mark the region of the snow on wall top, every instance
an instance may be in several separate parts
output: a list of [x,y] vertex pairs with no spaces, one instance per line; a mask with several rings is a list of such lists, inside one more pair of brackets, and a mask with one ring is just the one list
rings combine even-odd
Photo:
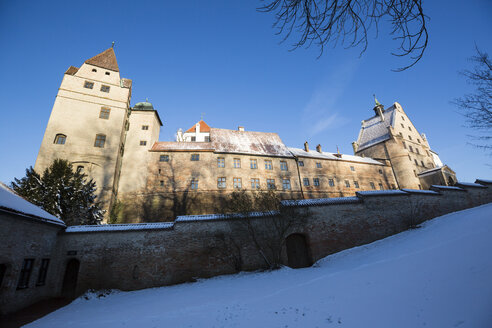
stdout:
[[5,209],[32,217],[39,220],[59,225],[65,226],[64,222],[58,218],[26,200],[17,194],[12,190],[2,183],[0,181],[0,207]]
[[150,151],[214,151],[213,145],[209,142],[155,142]]
[[492,180],[482,179],[476,179],[475,183],[491,184],[492,184]]
[[313,199],[291,200],[284,200],[280,202],[284,206],[315,206],[335,204],[346,204],[357,203],[361,202],[361,199],[355,196],[351,197],[329,198]]
[[433,186],[432,184],[431,189],[433,188],[438,189],[445,189],[454,190],[465,191],[465,190],[459,187],[453,186],[434,185]]
[[211,141],[216,152],[225,153],[235,153],[287,157],[292,157],[292,155],[282,141],[279,136],[275,133],[230,130],[226,129],[211,128],[210,135]]
[[175,221],[178,222],[183,222],[204,221],[218,220],[233,219],[241,218],[256,217],[260,217],[273,216],[279,213],[278,211],[267,211],[265,212],[253,212],[245,213],[223,214],[216,214],[196,215],[178,216]]
[[71,226],[67,227],[65,231],[69,233],[82,232],[87,232],[110,231],[118,231],[141,230],[164,229],[172,229],[175,223],[171,222],[155,222],[153,223],[146,223],[124,224],[111,224],[93,225],[89,225]]
[[325,152],[321,152],[310,150],[307,153],[304,149],[289,147],[289,151],[294,155],[300,157],[306,157],[324,159],[356,162],[372,164],[383,165],[382,163],[375,160],[371,158],[344,154],[340,154],[341,157],[337,157],[334,153]]
[[487,188],[487,187],[481,184],[477,183],[462,182],[458,182],[457,185],[459,187],[470,187],[483,188]]
[[381,121],[381,118],[377,115],[376,115],[369,119],[362,122],[361,131],[359,138],[357,142],[359,146],[358,151],[365,149],[383,141],[388,140],[390,137],[388,129],[389,126],[394,126],[395,118],[395,113],[396,109],[394,105],[383,112],[384,117],[384,121]]
[[428,194],[439,195],[441,194],[437,192],[432,190],[428,190],[410,189],[400,189],[408,193],[417,193]]
[[404,191],[400,190],[372,190],[370,191],[358,191],[357,190],[356,195],[367,196],[373,196],[392,195],[404,195],[408,194]]

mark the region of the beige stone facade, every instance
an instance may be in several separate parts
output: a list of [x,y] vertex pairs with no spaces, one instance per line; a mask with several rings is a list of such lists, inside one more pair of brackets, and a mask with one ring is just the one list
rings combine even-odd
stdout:
[[174,142],[162,142],[158,140],[162,122],[152,104],[143,101],[130,108],[131,81],[120,77],[114,52],[112,48],[88,60],[79,68],[71,66],[64,75],[48,124],[35,167],[36,171],[43,171],[56,158],[67,159],[97,182],[100,200],[109,215],[112,208],[121,222],[131,222],[173,220],[177,215],[217,213],[229,194],[235,190],[262,191],[273,189],[284,199],[324,198],[353,196],[356,191],[407,188],[416,189],[427,188],[437,180],[437,174],[446,178],[445,184],[456,178],[449,168],[447,177],[436,162],[439,158],[430,148],[425,136],[419,133],[398,103],[385,110],[380,104],[375,107],[375,116],[363,122],[358,141],[354,143],[355,156],[321,151],[320,145],[310,150],[307,141],[303,149],[287,147],[276,133],[246,131],[243,127],[233,130],[213,128],[201,120],[184,133],[179,129]]

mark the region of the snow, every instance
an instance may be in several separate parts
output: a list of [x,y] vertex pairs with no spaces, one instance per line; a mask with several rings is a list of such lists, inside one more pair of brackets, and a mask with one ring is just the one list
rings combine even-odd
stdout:
[[457,184],[460,188],[461,186],[468,187],[484,188],[488,188],[487,187],[481,184],[477,183],[462,182],[458,182]]
[[356,193],[357,195],[366,196],[373,196],[392,195],[406,195],[407,193],[401,190],[372,190],[368,191],[357,191]]
[[264,212],[252,212],[244,213],[222,214],[215,214],[195,215],[179,216],[176,218],[176,222],[183,222],[200,221],[221,220],[241,218],[256,217],[274,216],[280,212],[276,211],[266,211]]
[[114,292],[104,297],[89,293],[88,300],[81,298],[25,327],[42,327],[209,327],[376,327],[380,328],[447,327],[471,328],[492,326],[492,260],[490,253],[492,247],[492,203],[479,207],[446,215],[424,223],[420,229],[413,229],[368,245],[354,248],[326,257],[310,268],[296,269],[285,268],[271,272],[243,273],[204,280],[193,283],[128,292]]
[[465,190],[459,187],[453,186],[434,185],[432,185],[431,188],[443,189],[454,190],[465,191]]
[[289,151],[296,157],[306,157],[323,159],[343,161],[356,162],[374,164],[383,166],[384,165],[380,162],[368,157],[354,156],[356,155],[339,154],[342,157],[337,157],[335,153],[323,152],[319,152],[314,150],[310,150],[306,152],[304,149],[289,147]]
[[157,222],[155,223],[146,223],[124,224],[111,224],[93,225],[89,225],[71,226],[67,227],[65,231],[69,233],[82,232],[87,232],[110,231],[118,231],[139,230],[162,229],[172,229],[175,223],[171,222]]
[[65,226],[64,222],[56,217],[37,206],[24,199],[2,183],[0,183],[0,207],[16,212],[27,215],[36,217],[33,219],[39,219],[43,221]]
[[407,189],[405,188],[400,190],[407,192],[408,193],[416,193],[427,194],[440,195],[440,193],[432,190],[427,190],[411,189]]
[[361,199],[355,196],[351,197],[329,198],[314,199],[292,200],[286,200],[280,202],[284,206],[314,206],[335,204],[361,203]]

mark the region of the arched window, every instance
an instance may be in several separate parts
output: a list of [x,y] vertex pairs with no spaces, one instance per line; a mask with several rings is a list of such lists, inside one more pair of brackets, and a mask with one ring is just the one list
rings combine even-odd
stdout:
[[67,136],[63,134],[58,134],[55,136],[54,143],[57,144],[65,144]]
[[96,137],[94,145],[94,147],[104,148],[105,143],[106,139],[106,135],[102,134],[97,134]]

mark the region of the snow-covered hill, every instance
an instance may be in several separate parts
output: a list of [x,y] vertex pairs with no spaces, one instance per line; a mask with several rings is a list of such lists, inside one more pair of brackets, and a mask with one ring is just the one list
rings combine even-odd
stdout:
[[479,207],[446,215],[425,223],[422,228],[405,232],[368,245],[351,249],[325,258],[311,268],[295,270],[288,268],[266,273],[244,273],[204,280],[194,283],[130,292],[115,292],[105,297],[79,298],[69,305],[27,326],[32,327],[270,327],[468,327],[492,327],[492,203]]

